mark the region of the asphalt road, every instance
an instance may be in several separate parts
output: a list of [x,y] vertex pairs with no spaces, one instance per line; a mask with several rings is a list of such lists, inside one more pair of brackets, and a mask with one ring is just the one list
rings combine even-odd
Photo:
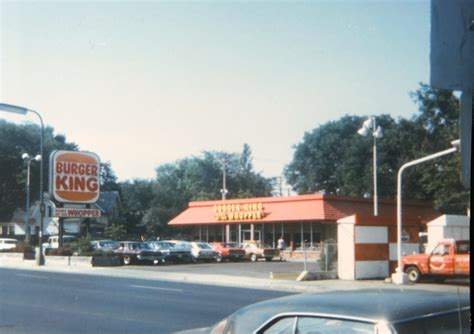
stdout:
[[21,333],[170,333],[174,331],[206,326],[214,323],[243,306],[259,301],[290,294],[286,292],[200,285],[153,280],[146,280],[52,272],[10,269],[0,268],[0,334]]

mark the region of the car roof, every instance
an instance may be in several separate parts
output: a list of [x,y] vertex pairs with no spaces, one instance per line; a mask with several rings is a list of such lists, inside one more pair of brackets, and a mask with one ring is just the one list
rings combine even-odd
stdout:
[[297,313],[312,314],[322,314],[346,317],[357,318],[366,321],[376,322],[381,321],[396,322],[426,315],[440,313],[470,306],[469,294],[465,293],[459,294],[455,291],[447,292],[397,288],[388,288],[386,289],[368,289],[344,291],[338,291],[314,293],[294,295],[265,301],[248,306],[238,311],[234,315],[245,319],[236,321],[243,322],[248,321],[253,322],[254,320],[246,319],[246,315],[259,319],[260,324],[279,314]]

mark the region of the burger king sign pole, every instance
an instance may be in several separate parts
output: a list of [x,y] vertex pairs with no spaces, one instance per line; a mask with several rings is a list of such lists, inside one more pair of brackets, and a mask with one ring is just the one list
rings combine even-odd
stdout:
[[[54,200],[60,203],[85,204],[93,204],[98,200],[100,193],[100,159],[95,153],[87,152],[65,151],[58,150],[52,152],[50,156],[50,194]],[[62,233],[62,223],[58,232]],[[72,217],[70,214],[65,216]]]

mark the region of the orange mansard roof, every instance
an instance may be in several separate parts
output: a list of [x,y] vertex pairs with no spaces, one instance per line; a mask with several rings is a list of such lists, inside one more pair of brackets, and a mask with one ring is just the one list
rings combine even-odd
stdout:
[[[373,211],[373,199],[368,199],[316,194],[285,197],[268,197],[207,201],[190,202],[188,208],[172,220],[168,224],[175,227],[208,224],[276,223],[291,222],[320,221],[335,222],[340,219],[356,213],[371,215]],[[427,203],[422,202],[404,201],[404,215],[419,219],[423,222],[427,222],[440,215]],[[392,200],[379,200],[379,216],[395,216],[396,203]]]

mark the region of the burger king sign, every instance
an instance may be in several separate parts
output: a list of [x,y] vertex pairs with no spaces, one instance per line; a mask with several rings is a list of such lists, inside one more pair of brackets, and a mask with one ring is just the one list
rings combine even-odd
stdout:
[[57,202],[70,203],[94,203],[98,200],[100,192],[100,159],[96,154],[88,152],[62,151],[53,151],[50,157],[50,193]]

